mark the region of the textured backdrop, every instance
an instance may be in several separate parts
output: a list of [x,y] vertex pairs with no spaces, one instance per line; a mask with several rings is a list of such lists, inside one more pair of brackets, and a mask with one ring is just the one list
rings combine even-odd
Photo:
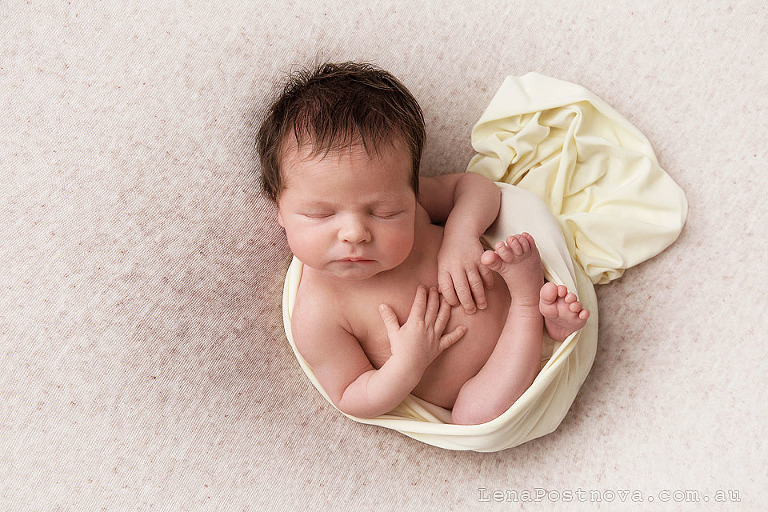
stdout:
[[[533,2],[291,2],[130,2],[131,6],[76,1],[1,3],[0,20],[0,511],[165,510],[484,510],[537,509],[632,510],[757,509],[765,506],[766,458],[766,278],[768,203],[768,43],[768,9],[762,1]],[[562,426],[551,435],[497,454],[450,452],[424,445],[393,432],[353,423],[332,410],[305,379],[283,335],[280,307],[281,284],[290,256],[272,206],[258,194],[254,138],[260,113],[277,80],[294,67],[319,60],[370,59],[404,80],[423,106],[428,128],[424,173],[461,172],[472,155],[468,132],[506,75],[535,71],[583,85],[614,106],[650,138],[662,165],[687,192],[691,216],[682,236],[670,249],[597,290],[601,306],[599,347],[593,370]],[[742,501],[714,506],[718,490]],[[523,505],[527,491],[543,503]],[[674,503],[684,495],[701,503]]]

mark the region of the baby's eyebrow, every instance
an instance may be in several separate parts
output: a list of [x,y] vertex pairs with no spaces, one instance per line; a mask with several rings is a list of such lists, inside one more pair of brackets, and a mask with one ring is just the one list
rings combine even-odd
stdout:
[[333,206],[329,203],[325,201],[321,200],[317,199],[319,200],[313,200],[307,202],[303,205],[307,207],[318,208],[325,208]]
[[[379,198],[358,206],[360,206],[369,210],[393,210],[399,208],[396,202],[391,200]],[[326,201],[319,198],[318,199],[310,200],[303,204],[304,208],[321,210],[324,209],[333,209],[337,207],[335,203]]]

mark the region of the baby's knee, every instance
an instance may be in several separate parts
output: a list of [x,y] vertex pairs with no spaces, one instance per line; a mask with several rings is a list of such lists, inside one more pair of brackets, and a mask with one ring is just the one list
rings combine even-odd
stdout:
[[506,411],[509,406],[505,407],[504,404],[483,404],[475,402],[471,404],[460,404],[452,409],[452,423],[459,425],[475,425],[488,422],[498,417]]

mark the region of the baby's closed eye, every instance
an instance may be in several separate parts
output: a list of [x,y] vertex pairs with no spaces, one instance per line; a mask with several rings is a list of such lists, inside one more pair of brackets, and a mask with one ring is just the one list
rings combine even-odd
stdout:
[[331,217],[334,214],[331,212],[327,212],[319,211],[317,212],[307,212],[301,213],[301,215],[307,218],[312,219],[323,219]]
[[401,214],[405,212],[403,211],[375,211],[371,213],[375,217],[382,219],[388,219],[396,217]]

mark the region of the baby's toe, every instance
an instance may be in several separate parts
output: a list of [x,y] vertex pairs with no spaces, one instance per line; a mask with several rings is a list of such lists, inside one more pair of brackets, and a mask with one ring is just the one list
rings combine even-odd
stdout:
[[540,291],[540,297],[543,302],[547,304],[553,304],[557,299],[558,287],[554,283],[548,282],[543,285]]
[[484,252],[481,256],[481,263],[492,270],[497,270],[501,264],[501,260],[497,250],[496,252],[488,250]]
[[523,235],[519,235],[517,239],[525,254],[531,250],[531,245],[528,239],[528,238]]
[[513,255],[508,245],[504,242],[499,242],[495,247],[495,253],[499,256],[502,261],[507,262],[512,259]]
[[518,235],[514,235],[507,238],[506,242],[510,252],[514,254],[515,256],[519,256],[523,254],[523,248],[520,243]]
[[535,246],[535,242],[533,238],[529,233],[525,232],[521,234],[521,236],[527,239],[531,246]]

